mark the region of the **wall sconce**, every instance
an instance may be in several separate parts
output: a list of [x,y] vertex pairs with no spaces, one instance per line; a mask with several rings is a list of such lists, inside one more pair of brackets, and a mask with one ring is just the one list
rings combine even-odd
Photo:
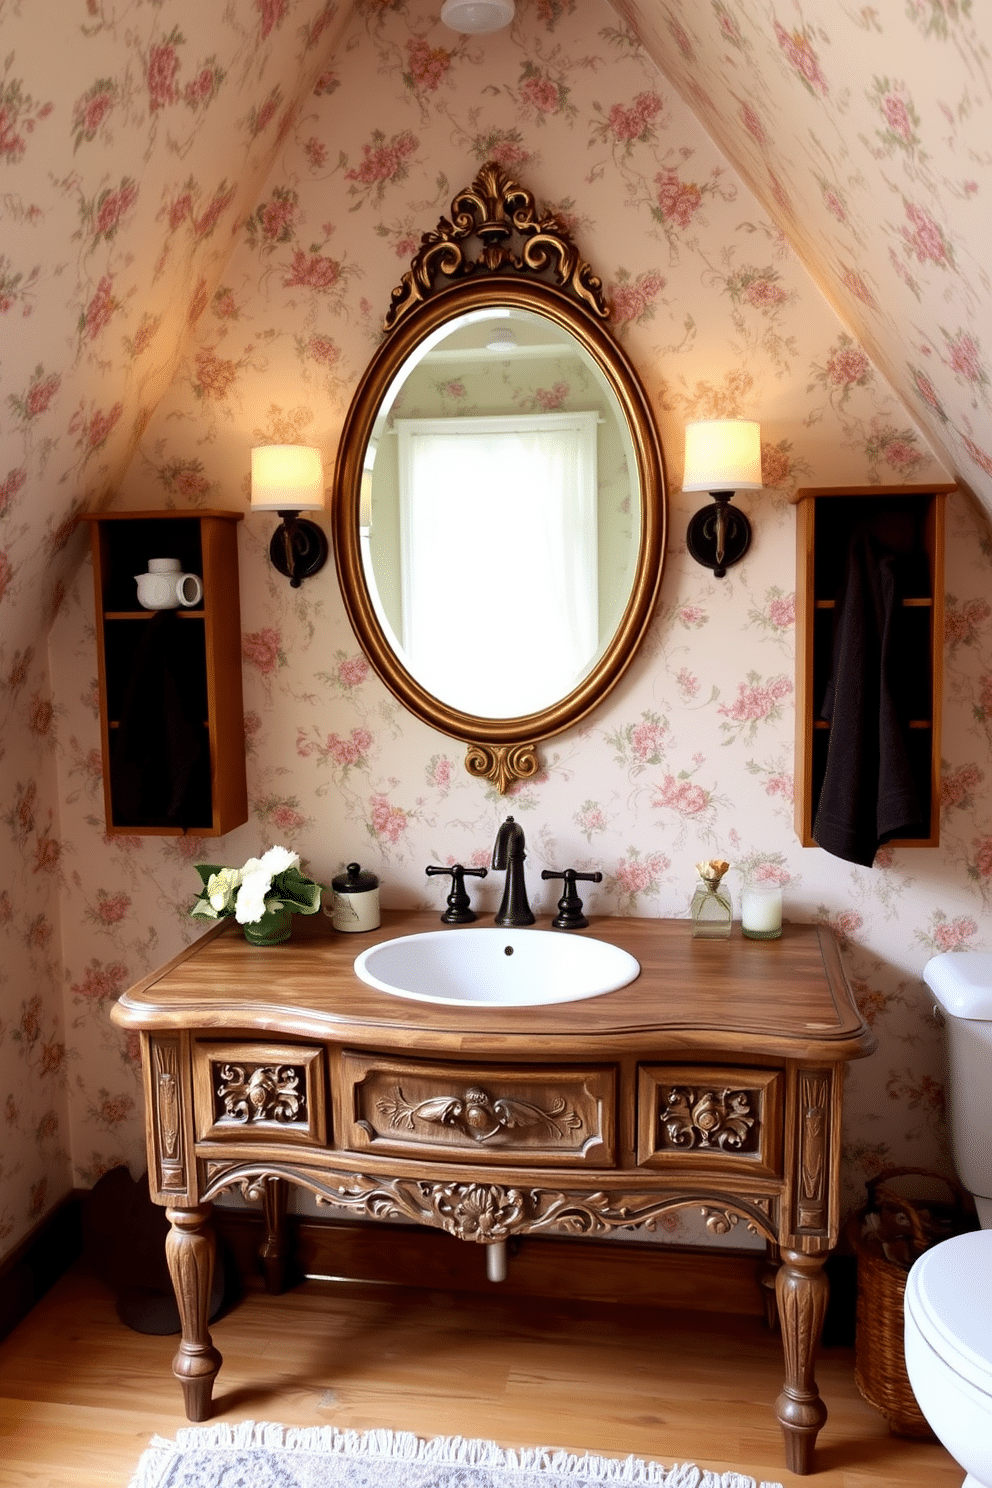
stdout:
[[751,526],[745,514],[728,504],[735,491],[762,489],[761,468],[760,426],[757,422],[745,420],[701,420],[686,424],[683,492],[708,491],[713,497],[713,503],[699,510],[690,520],[687,531],[687,548],[694,561],[713,569],[715,577],[724,577],[727,569],[745,555],[751,541]]
[[514,0],[445,0],[440,13],[441,21],[451,29],[464,34],[481,34],[495,32],[509,25],[514,17]]
[[251,449],[251,512],[277,511],[283,520],[271,539],[269,554],[272,565],[296,587],[323,567],[328,557],[328,540],[322,529],[314,522],[300,517],[300,512],[320,510],[325,507],[323,465],[320,451],[315,448],[290,445],[269,445]]

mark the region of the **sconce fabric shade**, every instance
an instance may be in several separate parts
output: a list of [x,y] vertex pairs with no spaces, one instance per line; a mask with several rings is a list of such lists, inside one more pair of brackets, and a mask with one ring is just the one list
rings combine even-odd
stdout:
[[760,425],[754,420],[701,420],[688,423],[685,429],[685,453],[682,491],[728,491],[762,489],[761,466]]
[[495,32],[509,25],[514,17],[514,0],[445,0],[440,15],[442,22],[451,29],[464,34],[481,34]]
[[252,512],[275,511],[298,512],[323,509],[325,505],[323,465],[320,449],[291,445],[268,445],[251,449],[251,508]]

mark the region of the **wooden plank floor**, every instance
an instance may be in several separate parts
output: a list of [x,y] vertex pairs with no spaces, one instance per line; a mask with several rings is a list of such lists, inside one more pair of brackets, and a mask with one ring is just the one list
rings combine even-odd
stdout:
[[[508,1445],[550,1445],[608,1455],[633,1454],[667,1463],[690,1460],[715,1470],[736,1469],[795,1488],[802,1480],[786,1472],[772,1406],[781,1384],[780,1340],[754,1319],[382,1287],[311,1282],[279,1298],[252,1291],[213,1327],[214,1340],[225,1357],[215,1395],[219,1419],[404,1429],[423,1435],[479,1436]],[[0,1483],[5,1488],[125,1488],[141,1451],[154,1432],[169,1436],[186,1422],[170,1367],[176,1339],[136,1334],[119,1323],[110,1293],[79,1268],[65,1276],[0,1347]],[[822,1351],[817,1377],[830,1411],[810,1488],[959,1488],[964,1475],[939,1445],[896,1439],[854,1388],[852,1350],[835,1347]]]

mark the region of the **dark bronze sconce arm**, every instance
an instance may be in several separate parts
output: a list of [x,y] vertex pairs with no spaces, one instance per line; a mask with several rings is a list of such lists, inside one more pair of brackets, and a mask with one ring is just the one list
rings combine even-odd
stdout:
[[738,508],[730,505],[733,491],[712,491],[713,503],[697,511],[689,522],[687,532],[687,547],[692,558],[702,565],[713,569],[714,576],[720,578],[725,576],[727,568],[738,562],[748,550],[752,533],[751,525],[746,515]]
[[329,550],[327,536],[316,523],[290,510],[279,510],[281,524],[271,538],[269,553],[271,563],[280,573],[289,578],[292,587],[299,587],[304,579],[320,571],[327,559]]

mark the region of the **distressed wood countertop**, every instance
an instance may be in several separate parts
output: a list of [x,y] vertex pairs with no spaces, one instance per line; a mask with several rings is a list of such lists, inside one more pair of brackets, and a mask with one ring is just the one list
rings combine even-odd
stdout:
[[689,920],[599,918],[584,931],[544,931],[604,939],[624,948],[640,962],[640,977],[624,988],[586,1000],[539,1007],[452,1007],[396,998],[365,985],[352,970],[356,955],[378,941],[429,931],[471,936],[474,927],[444,927],[435,913],[386,910],[379,930],[365,934],[335,933],[325,916],[294,916],[292,940],[274,947],[252,947],[233,920],[225,920],[126,992],[113,1009],[113,1020],[123,1027],[151,1032],[191,1027],[232,1032],[269,1030],[312,1039],[374,1043],[381,1049],[503,1055],[513,1043],[515,1057],[546,1058],[557,1054],[607,1056],[645,1047],[645,1034],[655,1033],[667,1049],[703,1054],[842,1061],[870,1054],[876,1040],[857,1010],[832,931],[826,926],[785,923],[780,940],[755,941],[744,938],[737,923],[729,940],[693,939]]

